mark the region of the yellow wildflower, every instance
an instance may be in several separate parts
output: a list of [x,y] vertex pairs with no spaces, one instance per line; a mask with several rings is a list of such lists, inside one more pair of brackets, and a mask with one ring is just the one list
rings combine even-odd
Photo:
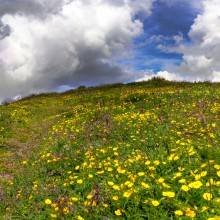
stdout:
[[174,213],[176,214],[174,215],[181,216],[183,215],[183,212],[180,210],[176,210]]
[[114,182],[110,181],[108,181],[108,185],[111,186],[115,185],[114,184]]
[[69,212],[69,208],[68,207],[64,207],[63,210],[64,214],[68,214]]
[[148,188],[151,187],[147,184],[143,182],[141,182],[141,184],[144,188]]
[[146,174],[144,172],[140,172],[139,171],[138,176],[144,176]]
[[96,201],[92,201],[92,206],[96,206],[97,205]]
[[150,201],[147,199],[143,202],[146,204]]
[[206,186],[215,185],[216,184],[214,180],[211,178],[210,179],[206,184]]
[[218,170],[220,169],[220,165],[216,164],[215,166],[214,164],[214,168]]
[[203,171],[202,173],[201,171],[201,176],[203,177],[207,175],[207,171]]
[[157,160],[152,162],[156,165],[159,165],[161,163]]
[[201,167],[202,168],[206,167],[208,165],[206,164],[202,164]]
[[181,190],[186,191],[188,191],[190,188],[186,185],[182,185]]
[[126,172],[126,170],[121,168],[122,167],[118,167],[117,170],[118,173],[122,173],[122,174]]
[[185,179],[181,179],[180,178],[179,183],[184,184],[186,183],[186,180]]
[[202,185],[203,184],[199,181],[196,181],[189,184],[190,189],[191,188],[193,188],[197,189],[201,187]]
[[157,181],[157,182],[162,183],[164,182],[164,178],[160,177]]
[[84,180],[81,179],[77,180],[78,185],[79,184],[82,184],[84,182],[82,181]]
[[117,201],[118,200],[118,196],[113,196],[113,198],[112,196],[113,200]]
[[87,200],[88,198],[89,200],[93,198],[93,196],[94,195],[90,194],[87,196]]
[[203,206],[202,208],[202,212],[206,211],[208,208],[209,207]]
[[149,175],[153,178],[155,178],[155,175],[152,173]]
[[120,187],[117,185],[113,185],[113,189],[116,190],[120,190]]
[[210,218],[207,220],[220,220],[220,216],[216,216],[214,218]]
[[170,186],[164,182],[161,184],[166,188],[170,188]]
[[179,158],[179,156],[176,156],[172,159],[174,160],[178,160]]
[[199,180],[201,178],[201,174],[196,174],[195,176],[195,180]]
[[58,215],[54,214],[49,215],[52,217],[50,218],[57,218],[57,216]]
[[186,212],[186,216],[193,217],[197,216],[196,215],[196,213],[192,210],[188,209],[184,212]]
[[117,209],[114,213],[118,216],[122,215],[122,213],[120,209]]
[[158,206],[160,203],[156,200],[152,200],[152,202],[151,202],[153,206]]
[[132,194],[131,190],[126,191],[123,195],[124,197],[129,198],[131,195]]
[[213,197],[211,193],[204,193],[203,196],[204,199],[210,201],[212,198]]
[[91,174],[88,175],[89,178],[93,178],[93,175]]
[[131,183],[126,186],[129,188],[130,188],[135,184],[131,182]]
[[148,165],[152,162],[148,160],[148,161],[145,162],[145,165]]
[[45,204],[50,205],[52,204],[52,201],[50,199],[46,199],[45,202]]
[[71,200],[75,202],[76,201],[78,201],[78,198],[74,197],[72,197]]
[[175,197],[175,192],[167,191],[168,192],[163,192],[162,195],[167,197],[171,198]]
[[178,174],[177,172],[174,178],[177,178],[182,176],[182,173],[178,172]]
[[127,181],[123,184],[126,186],[130,184],[132,182],[128,181]]
[[185,169],[186,168],[178,167],[179,172],[180,171],[184,171]]

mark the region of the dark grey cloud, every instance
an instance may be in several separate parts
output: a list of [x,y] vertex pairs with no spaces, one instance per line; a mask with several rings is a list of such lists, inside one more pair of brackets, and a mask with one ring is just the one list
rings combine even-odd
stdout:
[[30,16],[35,16],[40,18],[44,18],[48,16],[48,14],[53,13],[57,13],[61,10],[63,3],[63,1],[61,0],[54,0],[48,1],[44,0],[0,0],[0,17],[6,14],[14,14],[18,13],[23,14]]
[[10,35],[11,29],[9,25],[5,24],[0,20],[0,40],[1,40],[6,37]]
[[128,71],[125,67],[115,62],[116,58],[127,56],[132,49],[132,39],[142,33],[143,29],[143,24],[134,15],[142,10],[146,16],[150,13],[152,4],[154,0],[118,0],[120,1],[99,0],[0,0],[0,15],[2,22],[2,39],[0,42],[0,101],[5,97],[12,97],[18,95],[25,95],[41,91],[51,91],[58,87],[66,86],[75,87],[79,85],[97,85],[107,83],[126,81],[131,77],[132,70]]
[[43,10],[43,7],[39,4],[34,1],[26,0],[0,0],[0,16],[2,16],[6,14],[13,14],[20,13],[24,13],[28,15],[40,14],[42,14]]

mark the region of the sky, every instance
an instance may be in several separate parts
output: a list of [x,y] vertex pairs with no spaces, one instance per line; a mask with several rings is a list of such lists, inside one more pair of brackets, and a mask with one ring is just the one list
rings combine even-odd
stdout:
[[0,101],[10,98],[44,92],[57,91],[62,91],[82,85],[89,86],[120,82],[144,81],[156,75],[170,80],[201,81],[220,81],[220,0],[88,0],[0,0]]

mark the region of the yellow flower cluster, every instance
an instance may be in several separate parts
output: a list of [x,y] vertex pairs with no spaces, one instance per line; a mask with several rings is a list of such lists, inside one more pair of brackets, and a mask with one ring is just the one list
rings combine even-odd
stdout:
[[[47,107],[43,107],[43,101],[38,99],[30,106],[28,100],[23,103],[8,106],[11,110],[7,122],[0,114],[0,140],[8,146],[24,143],[31,144],[35,141],[35,146],[39,146],[39,152],[32,157],[22,158],[19,162],[24,170],[31,170],[29,178],[25,178],[11,186],[17,189],[13,199],[19,204],[28,204],[19,212],[35,216],[40,215],[39,219],[51,218],[56,219],[76,219],[80,220],[101,218],[106,219],[133,219],[141,217],[148,219],[160,219],[164,217],[188,219],[194,218],[203,219],[218,219],[220,204],[219,192],[220,188],[219,132],[220,122],[220,106],[219,102],[220,90],[209,87],[202,88],[200,84],[191,86],[185,83],[183,87],[175,87],[167,86],[161,87],[126,85],[106,91],[105,87],[83,91],[76,91],[71,94],[61,94],[60,99],[46,97]],[[6,126],[14,131],[13,135],[7,131]],[[20,134],[19,141],[14,140],[16,134]],[[29,132],[22,136],[24,131]],[[31,106],[35,104],[35,109]]]

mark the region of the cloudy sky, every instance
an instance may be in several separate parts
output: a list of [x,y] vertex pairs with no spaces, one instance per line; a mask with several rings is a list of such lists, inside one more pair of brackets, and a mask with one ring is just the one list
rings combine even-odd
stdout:
[[220,82],[220,0],[88,0],[0,0],[0,101],[18,95],[26,95],[34,93],[74,88],[80,85],[90,86],[116,82],[125,82],[145,80],[155,75],[164,77],[170,80],[178,80],[201,81],[207,80]]

